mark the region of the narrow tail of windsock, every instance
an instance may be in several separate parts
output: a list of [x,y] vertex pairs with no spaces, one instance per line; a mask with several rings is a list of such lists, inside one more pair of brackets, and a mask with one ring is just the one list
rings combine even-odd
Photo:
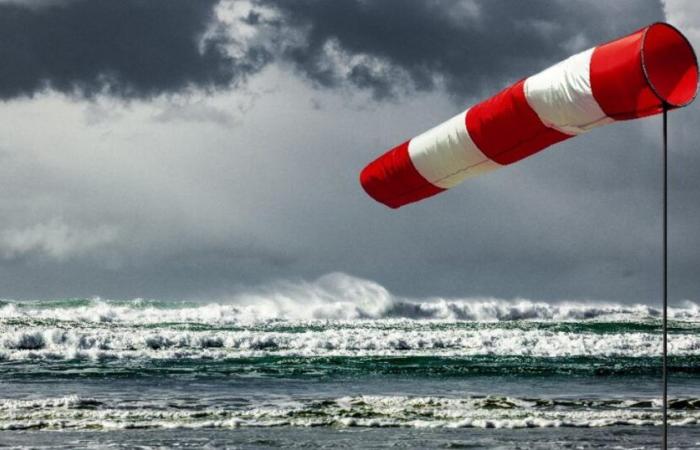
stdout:
[[393,209],[434,195],[452,187],[466,179],[518,161],[550,146],[596,127],[619,120],[633,119],[661,113],[665,108],[672,109],[687,105],[695,98],[698,82],[698,69],[696,57],[687,39],[674,27],[665,23],[654,23],[627,36],[579,53],[537,74],[520,81],[430,130],[395,147],[366,166],[360,176],[360,181],[367,194]]

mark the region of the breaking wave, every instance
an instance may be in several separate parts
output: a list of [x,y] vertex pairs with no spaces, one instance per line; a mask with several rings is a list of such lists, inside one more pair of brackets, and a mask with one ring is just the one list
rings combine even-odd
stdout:
[[[395,296],[379,284],[343,274],[337,273],[324,276],[313,282],[281,283],[237,295],[222,301],[209,303],[171,302],[138,299],[127,301],[113,301],[96,298],[63,300],[43,302],[22,302],[8,301],[0,302],[0,320],[5,322],[13,320],[33,320],[101,323],[154,324],[163,323],[195,323],[229,325],[246,325],[274,321],[342,321],[390,319],[487,322],[504,321],[639,321],[659,319],[659,308],[641,304],[630,305],[598,302],[569,302],[550,303],[521,299],[508,300],[489,298],[448,299],[442,298],[409,299]],[[700,321],[700,305],[687,301],[669,310],[669,317],[676,320]]]
[[[310,283],[283,283],[214,303],[172,302],[149,300],[68,299],[51,301],[0,302],[0,378],[63,372],[82,376],[128,371],[139,374],[166,369],[175,373],[190,365],[206,365],[206,374],[216,371],[229,374],[260,373],[284,375],[324,373],[439,373],[446,376],[503,371],[513,374],[579,373],[656,374],[661,347],[658,310],[649,306],[577,302],[546,303],[520,299],[407,299],[394,296],[376,283],[335,273]],[[700,372],[700,311],[698,305],[690,302],[672,309],[669,346],[673,371],[694,375]]]
[[[199,429],[296,426],[448,428],[505,428],[606,427],[622,425],[658,426],[662,423],[658,399],[571,399],[521,398],[502,396],[464,397],[364,396],[306,399],[256,403],[236,401],[233,405],[216,407],[189,400],[166,404],[155,401],[97,401],[93,399],[71,396],[30,400],[0,400],[0,429],[9,430],[47,429],[52,430],[103,430],[137,428],[142,429],[172,429],[176,428]],[[700,398],[679,398],[670,400],[669,424],[674,427],[700,424]]]
[[[647,357],[660,354],[661,337],[658,333],[638,332],[617,332],[597,333],[586,331],[553,331],[548,329],[494,328],[443,326],[439,328],[413,329],[406,326],[394,328],[387,324],[383,327],[367,327],[337,328],[332,325],[280,331],[268,330],[244,330],[198,331],[163,329],[136,329],[128,327],[114,327],[79,329],[69,329],[53,327],[4,327],[0,343],[0,360],[123,359],[203,359],[246,358],[264,356],[342,357],[433,356],[452,357],[487,356],[570,357]],[[678,357],[700,356],[700,341],[694,333],[672,335],[670,342],[670,354]]]

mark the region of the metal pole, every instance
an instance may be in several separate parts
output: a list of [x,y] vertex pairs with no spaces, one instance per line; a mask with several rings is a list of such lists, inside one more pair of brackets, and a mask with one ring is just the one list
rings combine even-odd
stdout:
[[663,270],[662,280],[663,298],[662,338],[663,368],[662,374],[663,394],[662,404],[663,412],[663,433],[662,448],[666,450],[668,443],[668,379],[667,368],[668,351],[667,320],[668,298],[668,284],[667,280],[668,266],[668,179],[667,181],[668,165],[667,130],[668,126],[667,111],[668,109],[666,103],[663,106],[663,174],[662,178],[663,188],[663,244],[662,248]]

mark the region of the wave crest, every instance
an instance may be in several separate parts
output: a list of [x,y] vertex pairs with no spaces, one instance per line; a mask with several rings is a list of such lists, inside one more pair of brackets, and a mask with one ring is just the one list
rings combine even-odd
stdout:
[[[239,294],[222,301],[206,303],[151,301],[140,299],[128,301],[105,300],[98,298],[86,300],[68,300],[49,302],[23,302],[5,301],[0,310],[0,321],[21,319],[32,320],[54,320],[75,322],[149,324],[166,323],[246,324],[275,321],[337,321],[390,319],[464,321],[640,321],[660,318],[659,308],[641,304],[628,305],[616,303],[566,301],[550,303],[525,299],[467,298],[431,298],[414,299],[395,296],[378,283],[335,272],[311,282],[283,282]],[[700,321],[700,305],[687,301],[683,304],[669,309],[669,318],[677,320]]]
[[[366,396],[337,398],[303,399],[293,402],[274,402],[266,404],[245,404],[235,408],[205,407],[198,403],[178,403],[176,407],[151,402],[105,403],[75,397],[26,401],[0,400],[0,429],[11,430],[34,429],[62,430],[69,429],[168,429],[183,428],[202,429],[295,426],[448,428],[491,428],[606,427],[622,425],[657,426],[661,424],[661,414],[658,408],[658,399],[546,399],[493,396],[457,398],[436,397]],[[671,399],[670,424],[676,426],[697,425],[700,420],[698,399]]]

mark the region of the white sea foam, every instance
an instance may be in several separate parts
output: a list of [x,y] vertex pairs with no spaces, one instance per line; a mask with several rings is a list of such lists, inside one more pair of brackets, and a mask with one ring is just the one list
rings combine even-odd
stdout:
[[[639,400],[571,400],[523,399],[508,397],[457,398],[389,396],[356,396],[348,397],[246,405],[234,407],[204,407],[200,404],[178,404],[176,409],[160,403],[100,403],[93,400],[74,397],[26,401],[0,400],[0,429],[114,429],[137,428],[220,428],[298,426],[453,428],[463,427],[488,428],[579,427],[603,427],[621,425],[656,426],[661,425],[661,413],[653,404],[655,399]],[[672,409],[668,420],[672,426],[686,426],[700,424],[700,413],[695,406],[697,399],[683,400],[688,407],[681,409]]]
[[[59,303],[8,302],[0,308],[0,321],[19,320],[52,320],[85,323],[149,324],[170,323],[194,323],[230,325],[248,325],[273,321],[303,322],[332,320],[337,321],[394,319],[456,321],[588,321],[592,320],[613,321],[638,321],[660,318],[659,308],[641,304],[630,305],[599,302],[558,302],[550,303],[521,299],[508,300],[489,298],[446,299],[442,298],[409,299],[395,296],[379,284],[342,274],[329,274],[313,282],[281,283],[237,295],[224,301],[196,304],[135,301],[127,302],[108,301],[97,298],[78,306]],[[700,321],[700,305],[687,301],[681,305],[669,309],[669,318],[678,320]]]
[[[7,360],[88,358],[92,359],[135,358],[155,359],[247,357],[268,355],[329,356],[473,356],[477,355],[551,357],[587,356],[592,357],[641,357],[658,355],[661,348],[661,335],[641,332],[603,333],[554,331],[542,329],[500,328],[464,328],[457,326],[445,326],[438,329],[375,327],[336,328],[331,324],[325,327],[309,328],[299,331],[235,330],[213,331],[192,331],[161,328],[151,329],[120,327],[85,328],[71,329],[51,327],[27,327],[5,326],[0,341],[0,358]],[[680,356],[700,356],[700,341],[694,333],[671,335],[670,354]]]
[[31,399],[0,399],[0,411],[30,410],[35,409],[60,408],[74,408],[89,405],[94,405],[99,402],[91,398],[82,398],[76,395],[70,395],[68,396]]

